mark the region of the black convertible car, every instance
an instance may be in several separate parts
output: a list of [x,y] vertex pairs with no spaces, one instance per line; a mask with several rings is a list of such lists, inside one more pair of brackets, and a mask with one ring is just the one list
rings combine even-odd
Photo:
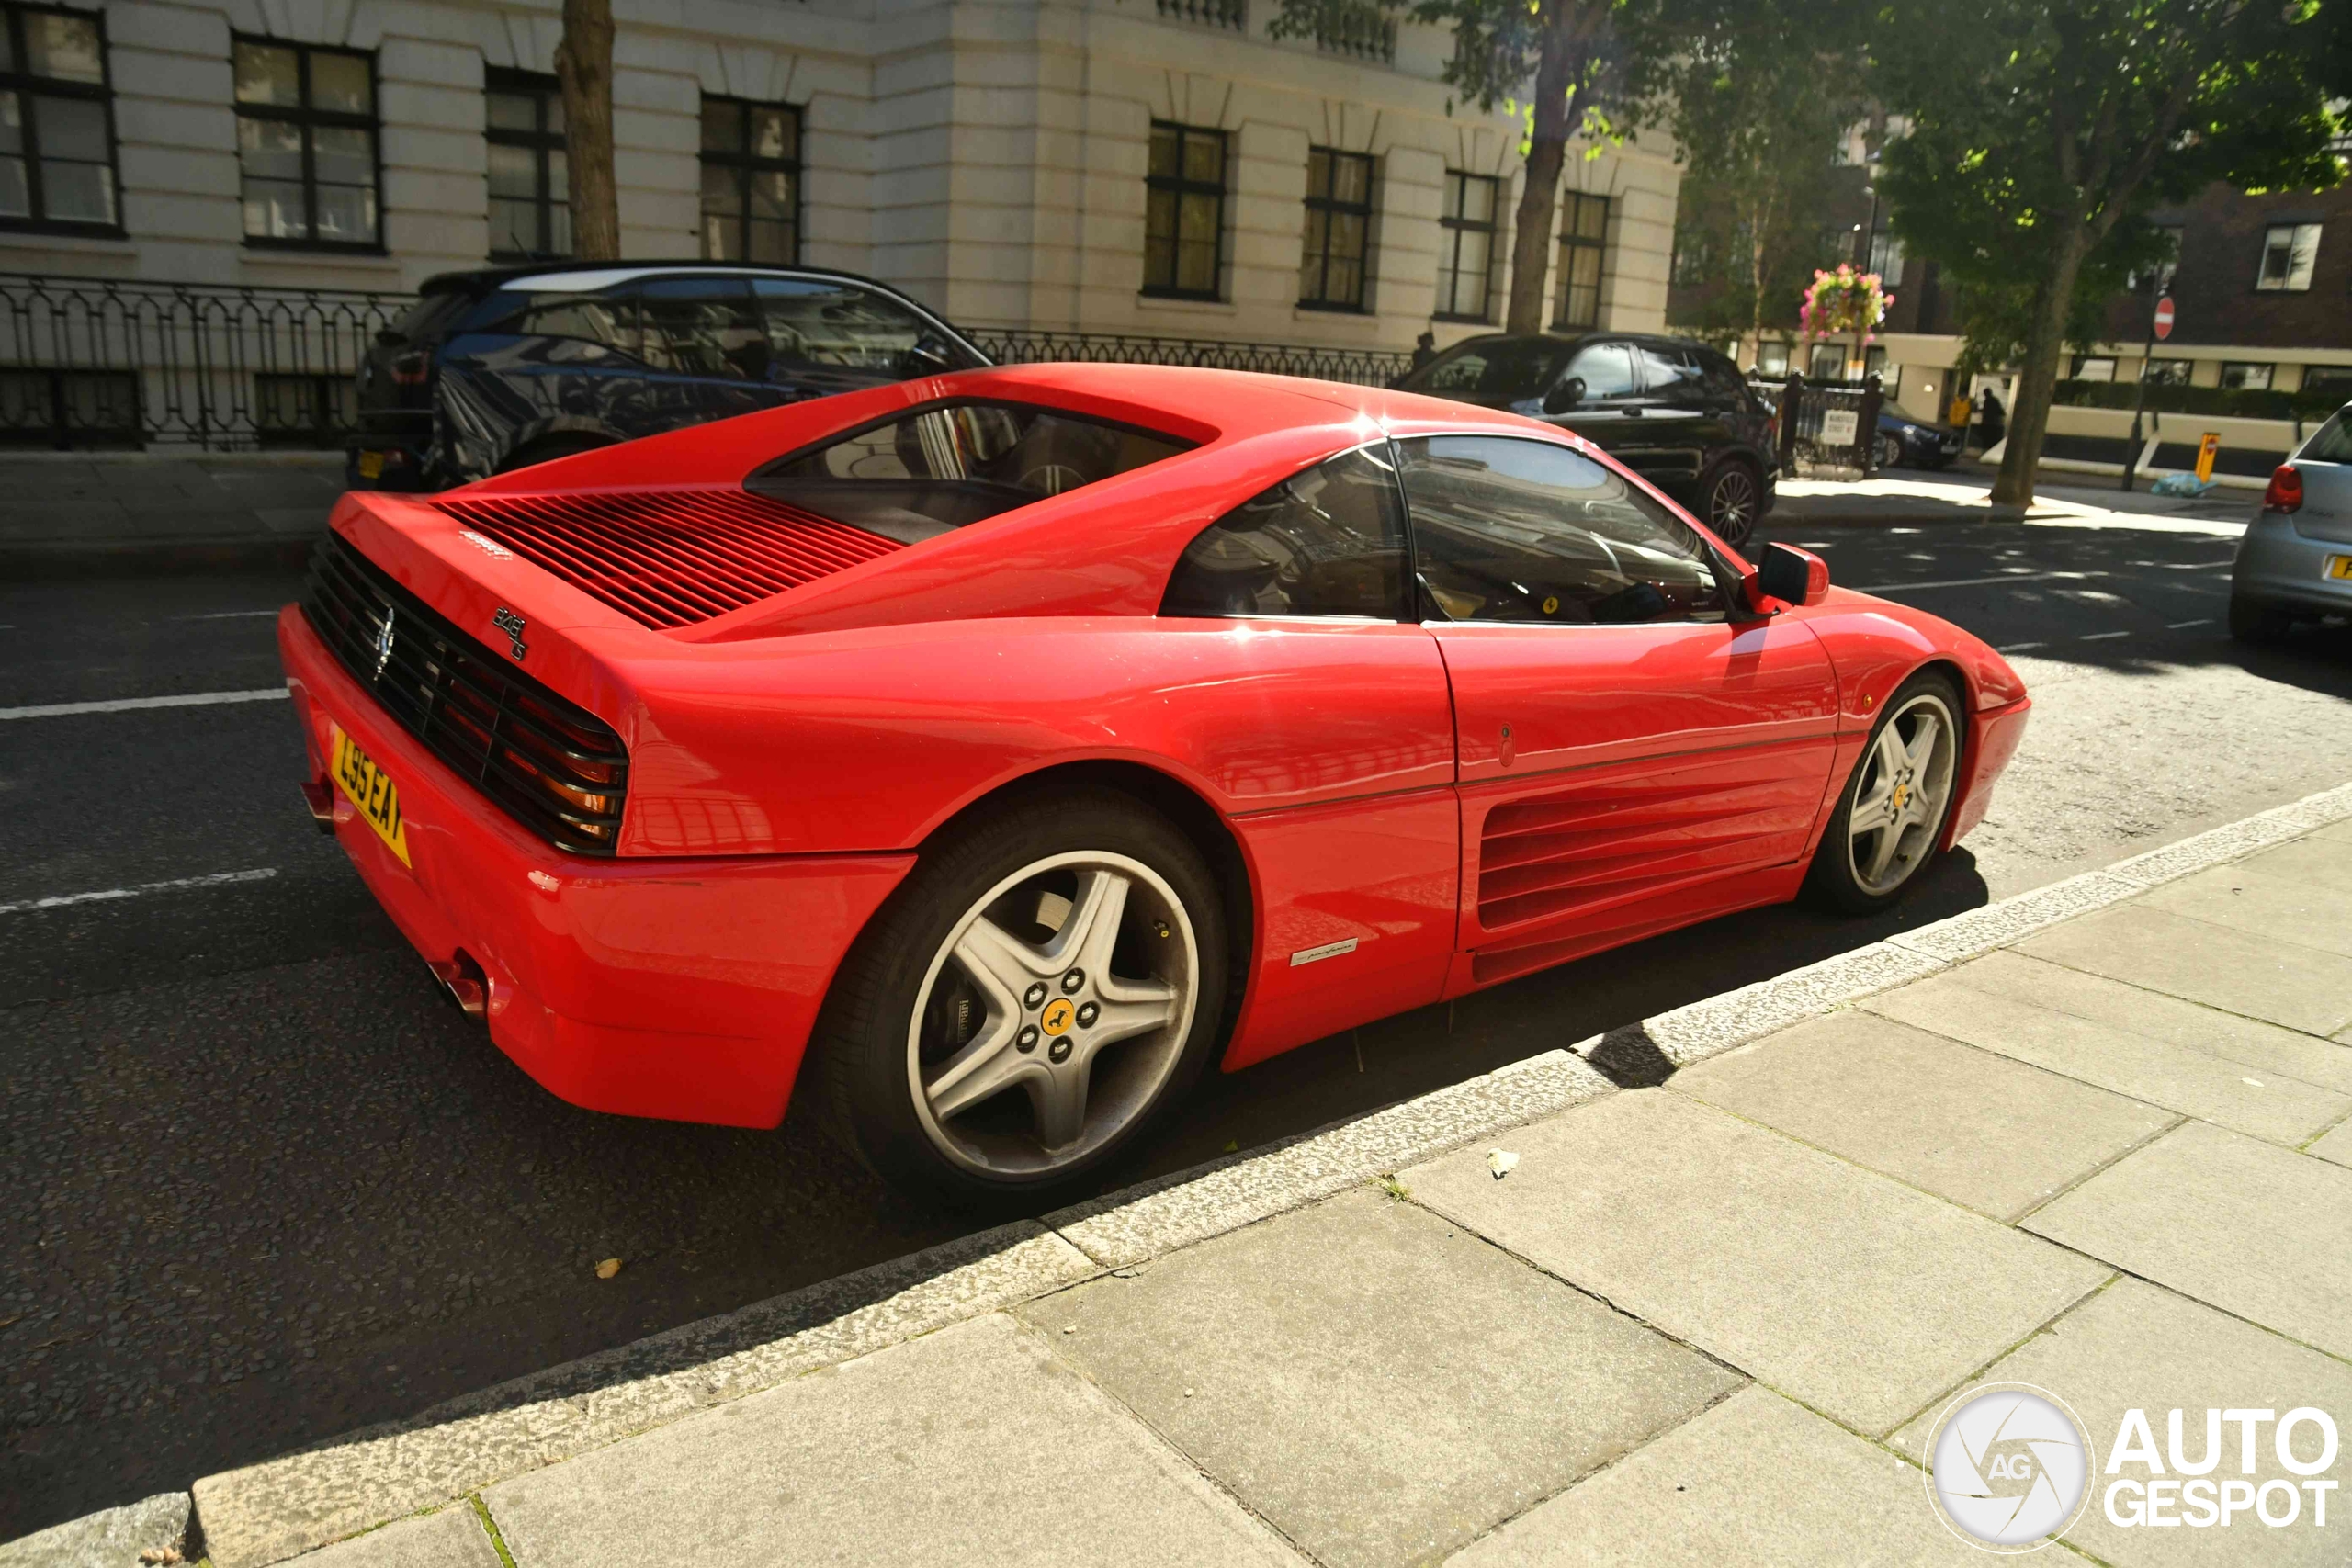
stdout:
[[346,479],[351,487],[429,491],[624,440],[844,390],[989,363],[967,339],[901,293],[866,278],[832,271],[675,264],[559,263],[441,275],[425,282],[419,302],[375,340],[358,372],[359,435],[349,448]]

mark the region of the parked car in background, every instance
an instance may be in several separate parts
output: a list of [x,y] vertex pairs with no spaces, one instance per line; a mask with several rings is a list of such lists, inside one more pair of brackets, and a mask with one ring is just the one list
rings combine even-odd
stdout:
[[1960,456],[1963,440],[1962,432],[1948,424],[1916,419],[1896,409],[1883,405],[1877,420],[1877,446],[1874,467],[1884,470],[1906,465],[1938,470],[1947,467]]
[[1637,334],[1497,334],[1469,338],[1396,381],[1397,388],[1526,415],[1584,436],[1685,506],[1727,543],[1742,543],[1775,502],[1778,473],[1775,412],[1751,391],[1731,360],[1697,342]]
[[431,491],[628,439],[852,389],[990,363],[949,325],[893,288],[854,275],[811,268],[722,267],[707,264],[560,263],[440,275],[424,283],[417,304],[372,344],[358,371],[359,434],[349,448],[346,479],[351,488]]
[[2241,539],[2233,567],[2228,620],[2231,636],[2245,642],[2279,637],[2298,620],[2352,615],[2352,403],[2324,422],[2274,473],[2258,510]]

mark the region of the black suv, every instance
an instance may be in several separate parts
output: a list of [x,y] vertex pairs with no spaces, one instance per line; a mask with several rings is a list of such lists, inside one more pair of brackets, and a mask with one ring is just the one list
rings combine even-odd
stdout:
[[1703,519],[1725,543],[1741,544],[1775,502],[1777,473],[1775,413],[1755,396],[1730,360],[1705,345],[1671,338],[1623,333],[1572,334],[1487,334],[1465,340],[1396,380],[1396,387],[1538,418],[1589,438]]
[[442,275],[424,283],[420,299],[395,326],[379,333],[358,371],[359,434],[349,449],[346,481],[356,489],[435,490],[631,438],[857,388],[989,364],[987,357],[948,325],[892,288],[857,276],[817,269],[725,266],[707,264],[560,263]]

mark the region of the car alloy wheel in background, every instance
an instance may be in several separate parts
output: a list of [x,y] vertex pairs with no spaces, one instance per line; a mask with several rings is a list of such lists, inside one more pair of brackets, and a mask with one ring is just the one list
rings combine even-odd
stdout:
[[1704,500],[1704,517],[1710,529],[1725,544],[1736,547],[1744,542],[1754,529],[1758,516],[1760,488],[1755,476],[1743,463],[1732,461],[1719,468],[1709,484]]
[[1138,860],[1100,851],[1047,856],[1011,874],[977,900],[933,954],[908,1027],[907,1065],[910,1092],[926,1134],[950,1162],[985,1177],[1038,1177],[1081,1161],[1133,1123],[1166,1085],[1182,1052],[1198,998],[1197,936],[1181,901],[1166,881]]
[[1894,435],[1882,433],[1876,438],[1876,466],[1882,469],[1890,469],[1900,466],[1904,458],[1904,449],[1900,441]]

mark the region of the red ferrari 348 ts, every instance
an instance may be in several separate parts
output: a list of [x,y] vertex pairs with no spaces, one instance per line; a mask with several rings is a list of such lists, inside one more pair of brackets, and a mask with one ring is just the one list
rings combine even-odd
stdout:
[[279,639],[313,768],[310,799],[401,929],[505,1053],[566,1100],[607,1111],[754,1126],[779,1122],[797,1083],[885,1175],[936,1192],[1001,1195],[1073,1181],[1139,1135],[1212,1061],[1229,1071],[1329,1033],[1684,924],[1812,891],[1852,911],[1883,906],[1982,815],[2030,706],[2018,675],[1979,639],[1917,610],[1831,587],[1817,558],[1777,545],[1754,567],[1581,439],[1529,420],[1400,392],[1186,368],[1057,366],[987,369],[895,384],[642,440],[430,496],[348,495]]

